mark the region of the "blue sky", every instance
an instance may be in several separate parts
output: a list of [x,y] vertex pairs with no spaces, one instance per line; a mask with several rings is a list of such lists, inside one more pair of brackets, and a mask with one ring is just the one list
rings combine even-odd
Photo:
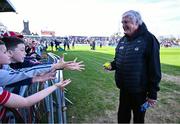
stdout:
[[116,32],[121,31],[119,32],[123,33],[121,22],[121,16],[125,11],[130,10],[137,10],[142,16],[142,18],[151,32],[157,36],[164,35],[180,35],[180,0],[10,0],[15,7],[18,13],[19,14],[11,13],[0,13],[0,22],[7,26],[8,30],[12,30],[21,32],[23,29],[23,20],[30,20],[30,30],[33,32],[38,32],[38,33],[42,30],[52,30],[56,32],[56,35],[62,35],[60,36],[69,35],[102,35],[109,36]]

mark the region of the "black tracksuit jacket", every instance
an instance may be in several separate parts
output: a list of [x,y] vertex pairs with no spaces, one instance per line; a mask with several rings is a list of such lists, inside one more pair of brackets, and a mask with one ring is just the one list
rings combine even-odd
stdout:
[[115,80],[117,87],[121,89],[122,90],[132,93],[147,92],[148,97],[153,99],[157,99],[157,93],[160,89],[159,87],[159,83],[161,79],[161,72],[160,63],[159,52],[160,46],[158,41],[155,36],[148,31],[144,23],[138,28],[138,29],[136,33],[131,37],[125,36],[121,38],[116,48],[116,50],[115,57],[113,62],[111,62],[112,70],[115,70]]

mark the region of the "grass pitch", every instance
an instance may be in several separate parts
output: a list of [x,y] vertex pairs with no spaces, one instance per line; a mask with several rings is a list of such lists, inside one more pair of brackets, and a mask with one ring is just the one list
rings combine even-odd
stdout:
[[[65,55],[65,60],[71,60],[77,57],[79,61],[84,61],[85,66],[85,70],[81,72],[73,71],[64,71],[64,78],[70,78],[72,81],[71,85],[68,86],[68,91],[66,95],[73,103],[73,105],[68,104],[67,116],[68,122],[79,123],[83,123],[90,122],[88,123],[97,122],[102,122],[109,123],[116,122],[116,115],[118,103],[119,91],[115,86],[114,77],[114,72],[108,72],[104,71],[102,65],[106,62],[112,61],[114,56],[114,51],[115,47],[105,47],[101,48],[97,47],[95,51],[91,50],[89,46],[77,46],[73,49],[66,51],[67,55]],[[166,122],[175,123],[179,123],[180,121],[180,90],[180,84],[163,80],[162,80],[160,84],[161,90],[159,93],[158,106],[155,108],[150,109],[147,113],[146,122],[156,123],[158,122],[162,123]],[[161,48],[160,53],[161,65],[162,73],[167,73],[165,74],[171,75],[180,76],[180,48]],[[61,54],[65,52],[55,52],[57,54]]]

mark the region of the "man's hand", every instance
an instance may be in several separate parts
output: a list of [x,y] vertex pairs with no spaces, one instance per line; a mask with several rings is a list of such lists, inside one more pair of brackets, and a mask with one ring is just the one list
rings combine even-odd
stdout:
[[157,101],[157,100],[152,99],[148,98],[147,100],[151,107],[154,107],[156,105]]
[[106,62],[103,66],[105,70],[111,70],[112,68],[111,64],[112,63]]
[[48,80],[52,80],[56,78],[55,75],[56,77],[56,72],[48,72],[50,73],[45,73],[42,75],[37,76],[33,77],[32,82],[32,83],[39,82],[43,82]]
[[58,63],[54,64],[52,68],[52,70],[55,70],[53,71],[60,69],[76,70],[80,71],[83,70],[84,70],[84,66],[86,65],[82,64],[83,62],[84,61],[76,62],[77,58],[75,59],[73,60],[75,61],[69,61],[65,62],[64,59],[64,55],[63,55]]

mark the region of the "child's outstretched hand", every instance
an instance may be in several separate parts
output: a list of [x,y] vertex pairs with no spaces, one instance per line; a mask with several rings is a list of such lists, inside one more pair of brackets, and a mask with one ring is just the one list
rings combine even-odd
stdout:
[[59,88],[64,89],[64,87],[68,85],[71,81],[72,80],[68,79],[66,80],[62,80],[58,83],[54,84],[55,86]]
[[66,61],[65,63],[64,58],[64,54],[63,54],[58,63],[54,64],[52,70],[54,71],[60,69],[76,70],[80,71],[86,69],[84,68],[85,64],[84,66],[83,61],[77,62],[76,63],[77,58],[75,59],[73,60],[75,61]]

